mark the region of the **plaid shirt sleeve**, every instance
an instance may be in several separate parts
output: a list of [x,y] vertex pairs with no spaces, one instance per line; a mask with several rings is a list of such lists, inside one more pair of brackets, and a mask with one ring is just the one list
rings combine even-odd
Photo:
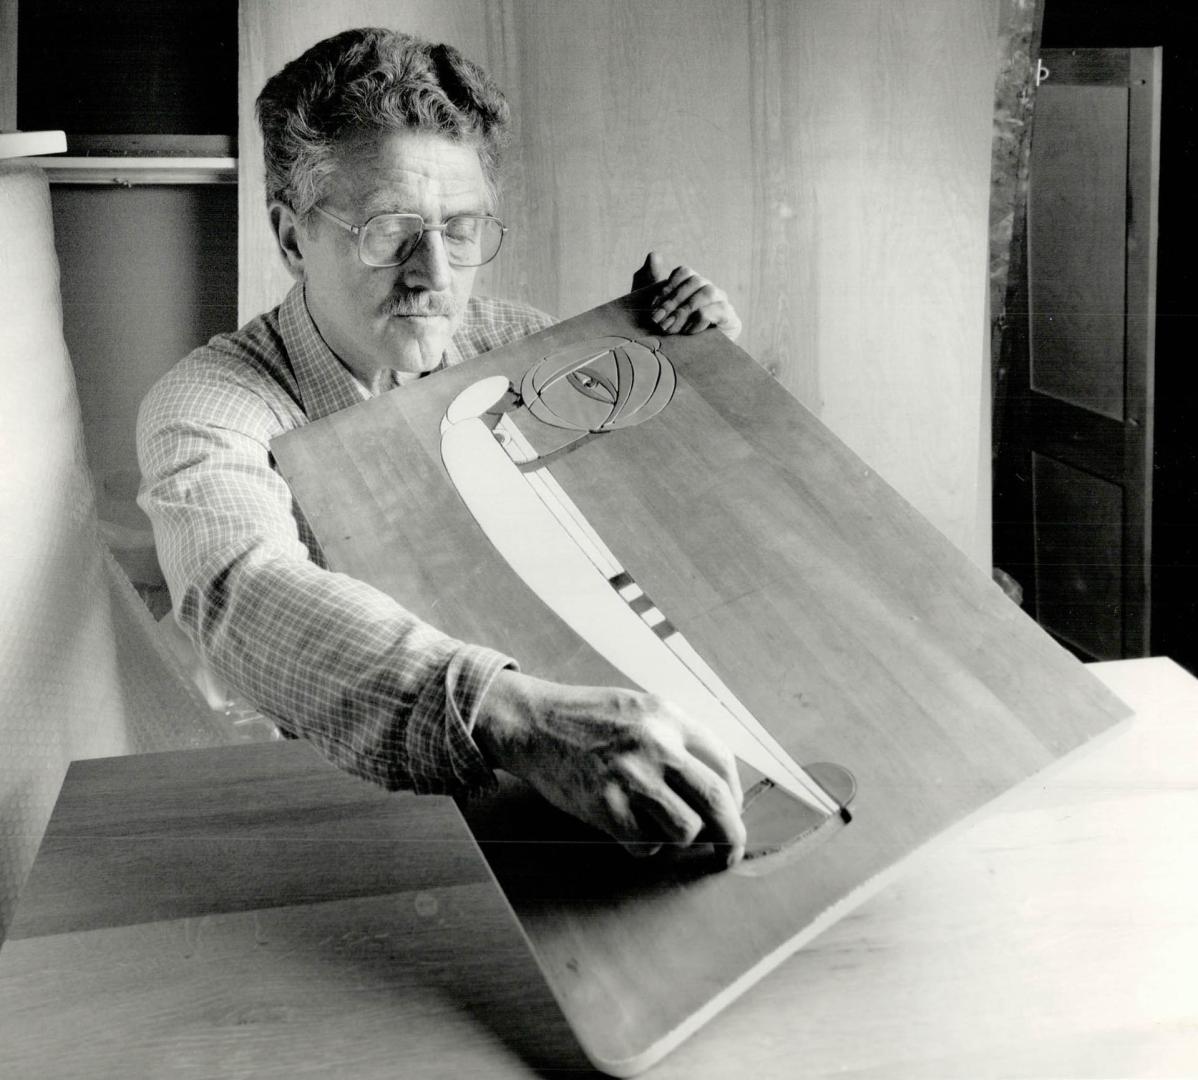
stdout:
[[[383,786],[433,793],[491,784],[494,777],[470,735],[479,705],[496,672],[516,663],[499,653],[447,637],[374,588],[325,568],[319,549],[269,454],[270,438],[307,421],[297,407],[295,390],[250,364],[234,364],[211,345],[198,350],[160,381],[143,403],[138,422],[138,450],[143,479],[139,501],[153,522],[156,545],[178,620],[211,668],[287,732],[309,738],[336,765]],[[492,329],[483,333],[508,340],[520,334]],[[468,340],[460,353],[478,352]]]

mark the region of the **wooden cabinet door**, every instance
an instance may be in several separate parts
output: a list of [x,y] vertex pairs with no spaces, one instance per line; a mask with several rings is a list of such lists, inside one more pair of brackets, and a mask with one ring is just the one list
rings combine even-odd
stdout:
[[1100,660],[1147,654],[1149,644],[1151,545],[1153,374],[1156,250],[1156,205],[1159,168],[1160,49],[1044,51],[1032,135],[1027,247],[1028,283],[1027,352],[1011,372],[1007,442],[997,481],[996,553],[1026,588],[1028,604],[1041,624],[1082,655]]

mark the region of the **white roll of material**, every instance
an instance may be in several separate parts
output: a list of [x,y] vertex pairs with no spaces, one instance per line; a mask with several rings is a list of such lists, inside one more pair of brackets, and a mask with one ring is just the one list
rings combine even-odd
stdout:
[[72,368],[62,333],[62,313],[47,180],[42,170],[21,161],[0,161],[0,458],[0,942],[11,917],[18,891],[31,865],[66,769],[72,759],[231,741],[227,727],[205,707],[173,668],[154,637],[152,620],[99,539],[91,479],[84,450],[81,417]]

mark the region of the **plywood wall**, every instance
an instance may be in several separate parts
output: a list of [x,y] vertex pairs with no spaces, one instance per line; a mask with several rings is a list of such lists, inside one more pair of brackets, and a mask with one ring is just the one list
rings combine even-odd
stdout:
[[560,316],[572,315],[623,292],[648,248],[657,248],[707,274],[728,290],[747,322],[741,344],[979,564],[989,565],[986,271],[989,164],[997,31],[996,0],[347,0],[242,0],[240,312],[245,319],[278,302],[289,284],[271,245],[263,208],[261,150],[252,115],[252,101],[270,73],[322,36],[353,25],[382,23],[453,43],[485,65],[509,95],[518,122],[501,211],[514,236],[481,288],[527,300]]

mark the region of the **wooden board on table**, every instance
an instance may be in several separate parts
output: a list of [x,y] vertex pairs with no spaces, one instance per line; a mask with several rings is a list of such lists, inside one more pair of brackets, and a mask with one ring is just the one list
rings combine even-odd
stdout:
[[[736,346],[716,332],[661,340],[678,376],[669,406],[646,423],[591,438],[555,458],[549,470],[615,555],[746,707],[798,762],[832,762],[848,768],[858,782],[853,823],[822,828],[812,842],[716,875],[630,861],[511,784],[494,796],[463,801],[465,815],[520,919],[547,980],[589,1057],[603,1070],[627,1075],[651,1064],[776,964],[883,883],[897,864],[930,839],[1127,714],[1127,709],[1020,611],[991,581]],[[628,682],[523,584],[479,528],[446,475],[440,455],[440,427],[447,406],[465,386],[499,373],[518,384],[527,369],[558,350],[591,338],[650,334],[633,294],[478,359],[336,414],[275,440],[274,455],[334,568],[371,583],[450,634],[510,653],[530,673],[583,685]]]
[[165,1078],[352,1076],[359,1080],[401,1076],[528,1077],[555,1067],[580,1075],[586,1064],[524,944],[523,937],[451,799],[387,792],[332,767],[305,741],[277,741],[72,762],[0,957],[0,1077]]

